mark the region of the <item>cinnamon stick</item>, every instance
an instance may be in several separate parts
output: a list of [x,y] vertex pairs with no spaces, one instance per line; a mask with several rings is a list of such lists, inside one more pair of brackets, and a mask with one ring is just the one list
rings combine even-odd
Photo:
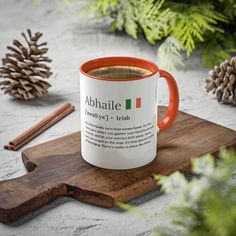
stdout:
[[50,114],[41,120],[31,127],[14,139],[10,141],[7,145],[4,146],[4,148],[10,150],[14,150],[14,151],[18,149],[31,140],[50,127],[69,114],[74,111],[74,106],[69,103],[66,103],[60,107]]

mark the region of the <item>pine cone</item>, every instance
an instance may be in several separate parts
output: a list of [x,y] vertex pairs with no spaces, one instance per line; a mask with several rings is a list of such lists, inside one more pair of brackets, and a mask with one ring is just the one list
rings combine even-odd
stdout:
[[36,32],[33,36],[30,29],[27,30],[28,36],[24,32],[21,34],[24,38],[28,46],[24,46],[17,40],[13,40],[13,47],[8,45],[7,49],[11,52],[6,54],[6,56],[2,60],[3,67],[0,67],[0,75],[5,81],[0,82],[0,86],[1,90],[4,90],[4,93],[20,99],[29,100],[40,96],[47,92],[48,89],[51,85],[43,79],[48,78],[52,75],[51,68],[44,63],[49,63],[53,61],[46,56],[43,55],[48,51],[48,48],[42,47],[48,44],[46,42],[39,44],[38,43],[39,38],[42,36],[42,33]]
[[214,70],[209,71],[210,78],[206,80],[206,88],[207,92],[212,91],[213,89],[213,94],[217,94],[216,95],[218,102],[224,103],[228,103],[232,102],[232,103],[236,104],[236,57],[232,57],[230,60],[226,60],[219,65],[214,67]]

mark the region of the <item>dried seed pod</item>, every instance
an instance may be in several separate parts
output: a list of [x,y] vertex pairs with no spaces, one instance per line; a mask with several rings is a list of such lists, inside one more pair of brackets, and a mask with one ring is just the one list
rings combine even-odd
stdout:
[[224,89],[224,91],[222,97],[222,102],[224,102],[224,103],[228,101],[230,94],[230,92],[227,87]]
[[216,86],[218,87],[221,83],[220,79],[218,77],[215,81]]
[[220,66],[215,66],[213,70],[209,71],[209,76],[211,77],[206,80],[206,91],[208,92],[213,91],[211,92],[216,93],[216,95],[218,102],[226,103],[230,103],[231,102],[236,103],[236,57],[232,57],[230,60],[226,60],[219,65]]
[[48,44],[46,42],[38,44],[38,40],[42,37],[42,33],[37,32],[33,35],[29,29],[27,31],[27,36],[23,31],[21,35],[22,35],[26,42],[26,46],[17,40],[13,40],[13,46],[8,46],[7,48],[10,52],[6,54],[6,56],[2,60],[3,67],[0,67],[0,77],[4,79],[4,80],[0,82],[0,88],[5,93],[20,99],[27,100],[35,98],[47,93],[48,89],[51,85],[46,81],[44,79],[48,78],[52,75],[51,68],[46,64],[51,62],[51,59],[44,55],[49,49],[42,47]]
[[219,103],[221,101],[223,92],[220,90],[219,89],[216,93],[217,99]]
[[223,78],[223,82],[226,87],[229,81],[229,76],[227,75]]

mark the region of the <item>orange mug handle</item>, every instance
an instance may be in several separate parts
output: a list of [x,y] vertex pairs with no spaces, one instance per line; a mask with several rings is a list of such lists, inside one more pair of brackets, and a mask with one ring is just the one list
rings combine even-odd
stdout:
[[169,105],[167,113],[165,117],[159,122],[158,121],[157,127],[159,131],[162,131],[170,127],[171,125],[174,121],[176,117],[179,105],[179,94],[177,84],[173,76],[169,73],[163,70],[159,70],[160,77],[163,77],[166,81],[168,85],[169,93]]

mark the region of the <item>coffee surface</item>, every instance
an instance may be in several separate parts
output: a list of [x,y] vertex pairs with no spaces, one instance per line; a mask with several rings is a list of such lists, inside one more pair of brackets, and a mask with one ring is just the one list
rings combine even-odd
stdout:
[[151,74],[152,73],[148,70],[142,68],[130,66],[111,66],[107,67],[102,67],[92,70],[88,71],[87,73],[91,75],[96,76],[100,78],[122,79],[129,79],[141,77]]

